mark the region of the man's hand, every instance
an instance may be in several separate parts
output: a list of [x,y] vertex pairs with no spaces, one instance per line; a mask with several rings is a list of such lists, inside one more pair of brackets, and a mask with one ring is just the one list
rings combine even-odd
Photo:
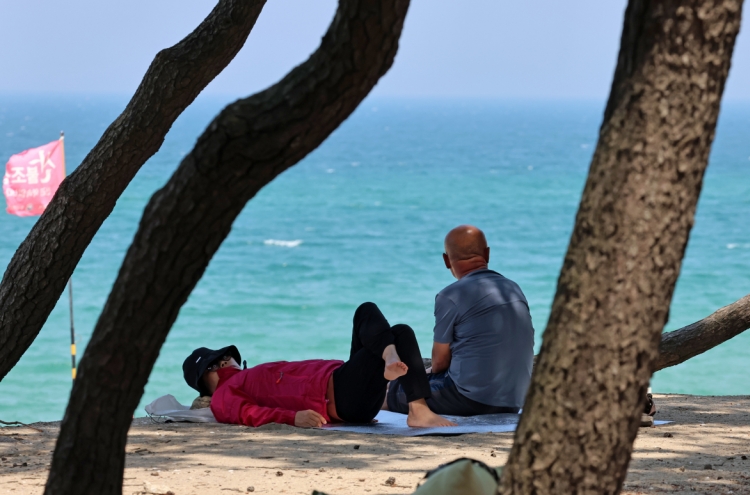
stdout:
[[451,361],[451,355],[450,344],[446,344],[434,342],[432,352],[432,366],[431,373],[439,373],[448,369]]
[[319,427],[327,423],[325,419],[322,415],[315,411],[311,410],[297,411],[295,415],[294,425],[298,427],[302,427],[306,428],[313,427]]

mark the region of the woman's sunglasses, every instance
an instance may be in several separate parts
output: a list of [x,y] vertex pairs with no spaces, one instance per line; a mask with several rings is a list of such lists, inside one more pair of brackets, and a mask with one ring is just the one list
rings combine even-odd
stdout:
[[228,361],[232,359],[232,356],[224,356],[220,358],[211,363],[208,367],[206,371],[208,372],[212,372],[216,371],[221,368],[221,363],[224,362]]

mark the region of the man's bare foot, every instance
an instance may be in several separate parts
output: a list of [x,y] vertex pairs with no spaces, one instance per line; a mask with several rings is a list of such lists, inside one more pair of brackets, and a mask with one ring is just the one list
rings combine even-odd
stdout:
[[386,380],[394,380],[406,374],[408,370],[408,366],[400,360],[400,358],[396,351],[395,345],[390,345],[385,348],[382,356],[385,362],[384,376]]
[[457,426],[457,424],[431,411],[423,398],[409,403],[409,412],[407,418],[407,425],[411,427],[438,427]]

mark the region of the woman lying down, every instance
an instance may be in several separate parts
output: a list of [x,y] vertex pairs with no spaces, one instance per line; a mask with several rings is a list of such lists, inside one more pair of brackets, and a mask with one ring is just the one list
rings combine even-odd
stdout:
[[430,387],[413,330],[407,325],[391,326],[374,303],[364,303],[355,312],[350,356],[347,362],[336,360],[315,360],[267,363],[243,370],[239,367],[240,355],[235,345],[214,351],[206,348],[198,348],[184,361],[183,370],[186,382],[203,396],[212,396],[210,407],[217,421],[224,423],[242,424],[255,427],[269,423],[281,423],[302,427],[318,427],[333,422],[367,423],[373,420],[383,405],[389,381],[399,378],[407,397],[408,405],[407,424],[412,427],[456,426],[452,422],[432,412],[425,401],[430,395]]

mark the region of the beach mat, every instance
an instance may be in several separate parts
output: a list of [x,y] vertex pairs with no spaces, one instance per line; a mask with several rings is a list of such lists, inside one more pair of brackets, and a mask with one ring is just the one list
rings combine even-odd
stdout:
[[459,425],[454,427],[414,428],[409,427],[406,422],[407,415],[388,411],[380,411],[376,418],[378,422],[367,424],[340,424],[326,425],[320,429],[332,431],[342,431],[365,434],[394,435],[414,437],[414,436],[437,435],[447,436],[474,433],[490,433],[511,432],[515,430],[519,418],[519,414],[492,414],[467,417],[449,416],[444,416]]
[[[388,411],[380,411],[376,418],[378,423],[362,424],[337,424],[327,425],[319,429],[331,431],[340,431],[365,434],[393,435],[413,437],[430,435],[437,436],[449,436],[476,433],[499,433],[515,431],[520,415],[516,414],[492,414],[467,417],[451,416],[444,416],[459,425],[454,427],[416,428],[409,427],[406,422],[407,415]],[[655,421],[655,425],[663,425],[672,421]]]
[[[319,429],[331,431],[340,431],[367,434],[396,435],[409,437],[431,435],[446,436],[476,433],[499,433],[515,431],[520,415],[516,414],[492,414],[467,417],[453,416],[444,416],[459,425],[455,427],[418,428],[410,428],[406,422],[407,415],[388,411],[380,411],[376,417],[377,423],[359,424],[343,424],[337,423],[324,426]],[[147,414],[154,420],[158,419],[182,422],[215,423],[216,419],[209,408],[191,410],[188,406],[182,405],[171,395],[165,395],[153,401],[145,407]],[[655,425],[667,424],[672,421],[654,421]]]

